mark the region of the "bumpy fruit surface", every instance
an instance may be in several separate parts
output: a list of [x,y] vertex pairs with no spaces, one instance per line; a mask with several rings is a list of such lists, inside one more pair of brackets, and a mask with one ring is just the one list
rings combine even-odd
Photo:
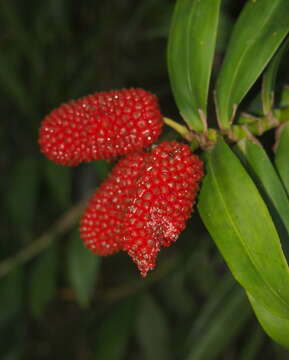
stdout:
[[161,132],[163,121],[156,96],[142,89],[124,89],[112,91],[96,93],[62,105],[43,119],[39,134],[39,142],[41,150],[48,158],[59,164],[72,166],[98,159],[107,159],[126,154],[143,149],[155,142]]
[[122,241],[122,246],[123,250],[127,251],[140,270],[142,276],[146,276],[147,272],[155,267],[156,258],[160,248],[168,246],[177,239],[192,211],[199,185],[198,184],[203,175],[202,163],[199,158],[191,153],[189,146],[175,142],[164,142],[152,150],[140,177],[137,181],[135,190],[131,197],[123,223],[123,229],[124,235]]
[[144,165],[144,161],[148,154],[144,152],[130,154],[130,155],[119,161],[108,178],[102,184],[97,190],[89,202],[85,212],[82,217],[80,225],[80,233],[86,247],[93,252],[100,255],[110,255],[118,251],[122,248],[121,243],[123,236],[123,217],[126,212],[131,194],[135,191],[135,183]]
[[174,142],[165,142],[155,148],[150,152],[140,152],[129,156],[118,163],[110,176],[96,192],[89,204],[81,222],[81,234],[86,246],[100,255],[110,254],[121,249],[127,252],[138,267],[142,276],[146,276],[147,272],[155,267],[156,258],[160,248],[168,246],[177,239],[192,211],[199,185],[198,184],[203,175],[202,163],[199,158],[191,153],[189,146]]

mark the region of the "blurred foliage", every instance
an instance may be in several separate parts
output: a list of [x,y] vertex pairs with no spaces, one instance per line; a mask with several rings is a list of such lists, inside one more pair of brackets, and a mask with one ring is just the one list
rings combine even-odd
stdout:
[[[122,253],[101,261],[83,249],[73,222],[70,231],[61,236],[55,236],[51,245],[33,256],[23,265],[15,266],[9,274],[0,278],[0,358],[4,360],[91,359],[119,360],[206,359],[288,359],[288,354],[274,343],[261,331],[239,286],[234,282],[196,213],[175,245],[162,251],[158,260],[158,267],[145,280],[141,279],[130,259]],[[82,199],[102,181],[112,165],[102,161],[69,169],[52,164],[40,154],[37,143],[37,132],[42,117],[61,102],[100,90],[137,86],[153,91],[159,96],[164,113],[178,118],[169,85],[165,60],[167,35],[174,2],[169,0],[117,0],[97,1],[55,0],[39,1],[1,0],[0,5],[0,87],[2,119],[0,129],[0,184],[2,195],[0,225],[1,229],[0,262],[16,254],[22,249],[37,242],[38,236],[46,232],[55,221]],[[232,24],[244,1],[227,1],[222,3],[215,67],[220,63]],[[173,135],[167,129],[163,136],[169,138]],[[283,68],[282,77],[288,79],[288,74]]]

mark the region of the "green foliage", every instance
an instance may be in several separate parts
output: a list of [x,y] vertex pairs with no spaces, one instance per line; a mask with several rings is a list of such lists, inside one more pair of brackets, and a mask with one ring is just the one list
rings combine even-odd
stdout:
[[274,100],[277,73],[279,69],[280,63],[283,57],[285,52],[289,49],[289,38],[287,38],[279,48],[276,52],[268,67],[265,72],[263,77],[262,88],[262,93],[263,113],[268,115],[273,108],[275,98]]
[[209,84],[216,41],[219,16],[220,0],[197,0],[193,1],[189,0],[179,0],[176,6],[172,22],[168,45],[168,67],[170,75],[171,84],[179,110],[187,124],[195,130],[203,131],[206,127],[207,107]]
[[148,294],[144,294],[142,298],[138,316],[137,332],[139,345],[142,349],[144,354],[143,358],[147,360],[151,359],[155,357],[161,360],[171,359],[170,338],[168,328],[168,323],[165,314],[160,306],[156,302],[154,298]]
[[28,239],[32,234],[30,230],[36,213],[37,199],[37,195],[39,183],[39,175],[37,162],[34,158],[30,157],[21,159],[16,165],[11,173],[8,184],[10,185],[6,194],[7,198],[7,210],[12,223],[17,223],[17,227],[16,231],[18,231],[24,241]]
[[105,317],[97,333],[95,349],[95,359],[118,360],[125,359],[128,344],[132,333],[136,311],[136,303],[132,297],[127,300],[122,302]]
[[238,144],[240,151],[239,153],[243,162],[263,197],[269,210],[276,227],[278,231],[282,246],[288,261],[289,251],[289,200],[281,182],[272,164],[265,151],[260,144],[256,144],[249,140],[243,140]]
[[62,208],[68,207],[70,205],[71,197],[71,172],[72,174],[71,168],[58,165],[48,161],[45,165],[45,172],[47,183],[53,197],[53,200]]
[[289,193],[289,170],[288,155],[289,147],[288,149],[289,139],[289,125],[288,123],[280,129],[279,138],[277,143],[275,160],[276,166],[282,181],[287,192],[288,195]]
[[228,128],[233,120],[234,114],[237,107],[260,75],[289,31],[289,3],[285,0],[277,0],[273,2],[270,0],[264,0],[260,1],[248,0],[239,17],[230,39],[223,64],[219,74],[216,92],[216,97],[219,123],[224,128]]
[[29,304],[31,308],[31,314],[35,317],[42,317],[47,306],[54,298],[56,293],[57,285],[57,268],[58,266],[57,249],[55,245],[53,245],[49,248],[37,258],[30,271],[29,296]]
[[250,301],[258,319],[261,324],[266,332],[278,343],[284,346],[288,351],[289,347],[288,335],[289,327],[289,321],[288,317],[280,316],[270,309],[260,304],[253,296],[248,293],[248,297]]
[[[288,162],[286,158],[288,153],[287,124],[280,128],[276,149],[276,163],[282,182],[261,144],[257,145],[257,140],[252,137],[258,135],[288,120],[288,112],[284,88],[280,103],[286,109],[273,109],[277,75],[282,59],[288,48],[289,16],[289,3],[284,0],[272,2],[268,0],[260,1],[248,0],[241,10],[233,29],[217,79],[215,94],[217,119],[219,130],[209,129],[204,131],[208,125],[206,116],[202,127],[196,114],[200,115],[207,101],[209,78],[212,71],[218,13],[215,8],[215,21],[211,19],[210,23],[201,24],[203,8],[208,19],[212,16],[213,6],[218,6],[218,2],[196,1],[189,2],[178,0],[176,6],[169,39],[168,56],[168,65],[172,86],[178,107],[184,119],[192,130],[203,130],[202,137],[191,132],[192,148],[201,147],[205,150],[206,175],[202,185],[198,207],[202,220],[218,247],[235,278],[246,290],[261,323],[267,333],[277,342],[288,347],[288,343],[281,334],[286,332],[286,323],[289,313],[289,295],[288,291],[289,277],[288,266],[284,253],[288,256],[289,202],[283,183],[288,192],[287,182]],[[260,115],[256,117],[249,114],[239,117],[239,125],[232,126],[238,106],[251,89],[268,64],[263,79],[261,94],[255,94],[248,109]],[[224,136],[233,141],[239,141],[236,151],[244,165],[243,166],[223,139],[217,135],[219,131]],[[204,52],[199,48],[205,34],[210,34],[211,45],[208,49],[209,54],[204,62]],[[198,358],[198,352],[192,351],[192,358]],[[221,7],[220,20],[225,19]],[[203,83],[205,77],[208,81]]]
[[70,243],[67,249],[68,263],[67,265],[68,277],[72,287],[74,289],[76,298],[80,305],[84,306],[88,306],[94,293],[99,269],[100,263],[100,257],[89,252],[84,246],[79,236],[79,231],[74,231],[71,236]]
[[[199,315],[190,334],[190,348],[189,355],[184,359],[188,360],[217,359],[226,347],[242,330],[250,315],[250,310],[245,300],[245,296],[241,289],[234,284],[231,278],[226,278],[212,293],[207,303]],[[226,337],[220,332],[220,328],[227,333]],[[235,314],[239,314],[238,318]]]
[[[261,303],[270,309],[275,313],[285,317],[289,316],[289,294],[288,289],[289,273],[288,266],[281,248],[279,238],[267,209],[257,189],[237,158],[226,144],[220,139],[214,149],[208,154],[207,165],[207,174],[204,180],[199,201],[199,208],[200,214],[208,230],[215,241],[236,279]],[[268,250],[271,255],[268,259]],[[258,213],[258,221],[255,220]]]

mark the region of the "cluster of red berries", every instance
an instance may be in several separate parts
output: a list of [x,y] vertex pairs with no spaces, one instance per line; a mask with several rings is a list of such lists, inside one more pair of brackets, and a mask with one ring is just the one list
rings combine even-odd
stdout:
[[139,268],[142,276],[146,276],[147,272],[155,267],[156,258],[160,248],[168,246],[177,239],[192,211],[200,181],[203,175],[202,163],[198,157],[191,153],[189,146],[174,141],[164,142],[148,151],[142,150],[153,144],[161,133],[163,122],[157,99],[153,94],[141,89],[131,89],[97,93],[63,105],[49,114],[42,122],[39,139],[41,150],[46,156],[57,163],[65,165],[76,165],[82,162],[103,158],[107,159],[126,154],[116,165],[109,176],[97,190],[90,200],[81,220],[80,233],[86,247],[96,254],[109,255],[122,250],[126,251]]

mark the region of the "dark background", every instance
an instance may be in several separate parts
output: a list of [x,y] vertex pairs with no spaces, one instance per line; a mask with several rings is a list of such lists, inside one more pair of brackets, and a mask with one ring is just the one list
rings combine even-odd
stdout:
[[[145,280],[141,279],[135,267],[125,253],[101,259],[83,249],[78,233],[79,204],[105,177],[112,164],[102,161],[70,168],[54,165],[39,152],[37,141],[39,125],[43,116],[61,103],[93,92],[128,87],[141,87],[158,94],[164,115],[180,120],[171,92],[166,67],[166,44],[174,0],[115,0],[97,1],[55,0],[39,1],[1,0],[0,5],[0,182],[1,192],[0,231],[0,360],[33,359],[125,360],[134,359],[144,360],[253,359],[287,359],[289,354],[275,344],[262,332],[253,315],[241,289],[235,283],[195,212],[187,228],[174,245],[162,251],[158,259],[158,266]],[[228,0],[223,2],[213,79],[221,62],[231,28],[244,1]],[[160,140],[177,136],[166,129]],[[258,110],[258,100],[253,102],[253,109]],[[286,69],[281,72],[282,81],[287,75]]]

